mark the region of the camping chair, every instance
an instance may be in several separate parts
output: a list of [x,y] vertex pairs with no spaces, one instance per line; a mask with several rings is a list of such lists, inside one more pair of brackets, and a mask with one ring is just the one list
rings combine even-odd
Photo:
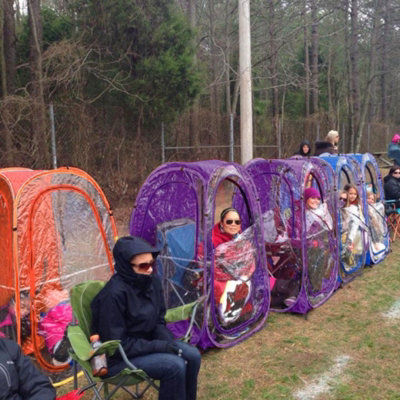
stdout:
[[[149,388],[152,387],[158,390],[158,385],[142,370],[136,368],[128,359],[121,345],[119,340],[115,340],[104,342],[94,353],[90,344],[89,339],[91,332],[92,317],[90,304],[99,291],[105,286],[106,282],[100,281],[88,281],[77,285],[70,290],[70,300],[74,315],[80,325],[70,325],[68,328],[68,338],[71,344],[71,356],[74,361],[80,365],[89,384],[96,383],[92,388],[94,392],[94,398],[98,400],[109,400],[116,392],[120,388],[131,395],[135,399],[140,399]],[[102,378],[93,376],[90,360],[92,356],[105,353],[109,356],[113,355],[118,350],[127,367],[116,375],[111,377]],[[184,339],[188,339],[190,333],[189,331],[194,324],[195,311],[199,303],[202,298],[197,301],[174,309],[168,310],[165,321],[170,322],[186,319],[192,317]],[[128,389],[128,386],[136,386],[135,391]],[[144,388],[140,391],[139,384],[144,383]],[[115,386],[109,393],[109,384]],[[75,386],[77,385],[76,374],[76,367],[75,370]],[[103,389],[104,397],[100,396]]]
[[396,238],[396,236],[400,236],[400,209],[396,204],[397,200],[385,200],[385,212],[388,218],[388,220],[387,218],[389,228],[392,232],[393,233],[391,241],[394,242]]

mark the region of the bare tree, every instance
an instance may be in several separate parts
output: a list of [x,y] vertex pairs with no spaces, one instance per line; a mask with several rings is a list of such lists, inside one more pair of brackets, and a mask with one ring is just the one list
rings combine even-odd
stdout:
[[308,23],[307,0],[304,0],[303,13],[303,21],[304,27],[303,25],[304,49],[304,63],[305,85],[305,115],[307,119],[310,115],[310,74],[309,55],[309,51],[308,28],[307,30]]
[[4,8],[4,48],[5,66],[7,78],[7,94],[14,94],[15,90],[16,78],[16,44],[15,23],[14,0],[2,0]]
[[276,32],[277,27],[275,17],[275,0],[268,0],[268,13],[269,21],[268,19],[269,33],[269,63],[268,67],[270,75],[271,87],[272,120],[273,132],[278,144],[279,126],[279,100],[278,77],[277,65],[278,55]]
[[32,126],[32,143],[33,145],[32,152],[37,153],[35,158],[42,168],[49,166],[50,157],[47,144],[48,130],[47,132],[46,114],[43,85],[42,56],[42,27],[40,13],[40,0],[28,0],[28,15],[30,34],[29,42],[30,58],[30,66],[31,78],[30,91],[33,103]]
[[390,14],[389,11],[388,0],[382,0],[383,6],[382,8],[383,30],[381,42],[380,59],[380,68],[381,72],[380,77],[380,95],[381,97],[380,112],[379,114],[381,122],[386,120],[387,106],[387,67],[388,49],[388,45],[390,38],[390,27],[389,18]]
[[351,151],[355,151],[355,145],[358,141],[360,122],[360,94],[359,75],[359,71],[358,26],[358,0],[351,0],[350,7],[350,22],[351,26],[350,37],[350,69],[351,91],[351,97],[352,111],[351,116],[353,133],[352,131]]
[[311,94],[312,108],[311,113],[318,113],[319,103],[318,99],[319,95],[319,81],[318,58],[318,20],[317,9],[318,5],[316,0],[310,0],[311,20]]

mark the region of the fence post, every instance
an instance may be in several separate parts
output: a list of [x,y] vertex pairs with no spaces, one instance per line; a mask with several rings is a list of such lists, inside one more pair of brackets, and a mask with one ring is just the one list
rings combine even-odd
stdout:
[[51,141],[52,155],[52,159],[53,169],[57,169],[57,163],[56,144],[55,132],[54,113],[53,105],[51,102],[49,105],[50,122],[51,132]]
[[388,144],[390,139],[389,134],[389,126],[386,126],[386,143]]
[[367,127],[367,152],[370,152],[370,122],[368,122]]
[[230,122],[229,141],[229,158],[230,162],[234,162],[234,132],[233,119],[233,115],[231,112],[230,117]]
[[161,144],[162,160],[162,164],[166,163],[165,162],[165,135],[164,128],[164,124],[162,121],[161,126]]

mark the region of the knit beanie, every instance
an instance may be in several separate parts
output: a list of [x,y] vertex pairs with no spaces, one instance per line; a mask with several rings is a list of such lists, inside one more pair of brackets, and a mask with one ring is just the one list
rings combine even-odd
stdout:
[[397,133],[393,136],[392,141],[392,143],[398,143],[396,142],[400,140],[400,134],[397,134]]
[[321,197],[319,191],[315,188],[312,187],[310,188],[305,189],[304,193],[304,197],[305,201],[312,197],[316,198],[321,199]]

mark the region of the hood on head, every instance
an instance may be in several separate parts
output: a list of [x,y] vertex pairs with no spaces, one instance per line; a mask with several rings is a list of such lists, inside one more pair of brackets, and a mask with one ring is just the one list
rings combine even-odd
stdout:
[[[311,153],[311,145],[309,141],[307,140],[305,140],[301,142],[299,149],[299,153],[304,156],[305,155],[310,155]],[[309,147],[309,152],[305,154],[303,151],[303,146],[306,145]]]
[[139,254],[148,253],[152,253],[153,257],[156,258],[161,250],[152,246],[145,240],[141,238],[133,236],[127,236],[125,237],[121,237],[116,243],[113,250],[113,254],[115,262],[115,271],[119,274],[125,279],[131,280],[136,279],[137,275],[132,269],[130,262],[133,257]]

